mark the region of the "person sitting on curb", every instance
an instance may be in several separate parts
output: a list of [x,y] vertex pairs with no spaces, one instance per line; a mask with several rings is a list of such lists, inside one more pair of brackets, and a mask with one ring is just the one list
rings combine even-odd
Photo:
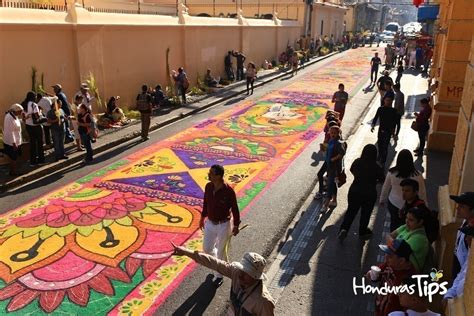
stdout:
[[205,74],[204,81],[205,85],[209,87],[217,87],[217,86],[219,82],[219,78],[217,78],[213,77],[211,73],[211,69],[207,69],[206,76]]
[[241,261],[230,263],[216,258],[210,255],[178,246],[172,243],[174,248],[173,255],[180,256],[186,256],[206,267],[216,271],[232,280],[230,297],[233,314],[237,316],[244,315],[262,315],[260,316],[274,315],[275,302],[263,282],[266,277],[263,271],[267,261],[260,255],[256,253],[250,252],[245,253]]
[[409,259],[415,268],[417,272],[422,272],[430,249],[430,245],[425,230],[425,221],[429,215],[426,210],[422,208],[415,207],[408,210],[406,214],[406,224],[401,226],[391,233],[390,236],[393,239],[401,239],[406,241],[410,246],[412,250],[412,253]]
[[[405,279],[412,276],[416,272],[409,258],[412,254],[412,249],[406,241],[399,239],[389,240],[386,245],[379,245],[379,247],[385,254],[385,262],[379,265],[380,272],[378,278],[374,279],[369,271],[365,276],[373,282],[377,282],[383,287],[385,283],[389,287],[399,286]],[[375,304],[376,304],[375,313],[376,316],[386,315],[394,311],[400,310],[402,309],[399,298],[394,292],[387,295],[377,294]]]

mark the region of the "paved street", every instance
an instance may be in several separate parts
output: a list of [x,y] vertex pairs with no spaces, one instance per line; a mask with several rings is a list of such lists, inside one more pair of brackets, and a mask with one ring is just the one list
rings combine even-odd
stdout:
[[8,212],[0,220],[2,231],[0,251],[0,278],[6,282],[0,284],[0,308],[12,314],[24,315],[44,311],[63,315],[92,314],[131,314],[154,313],[160,315],[194,313],[218,314],[225,310],[228,294],[228,282],[218,289],[214,298],[208,282],[204,282],[209,271],[196,267],[188,261],[170,257],[170,241],[200,249],[201,235],[197,228],[203,189],[208,167],[216,162],[226,166],[226,180],[232,184],[237,192],[244,222],[251,225],[232,241],[231,258],[237,260],[248,249],[269,256],[314,186],[316,166],[312,165],[312,153],[317,152],[324,122],[322,117],[339,82],[344,82],[350,94],[359,96],[352,112],[348,114],[348,131],[356,124],[373,92],[360,93],[368,74],[368,62],[375,49],[364,48],[346,52],[300,72],[296,78],[287,78],[256,91],[254,97],[238,99],[213,108],[153,133],[150,143],[128,143],[99,157],[95,165],[73,169],[63,175],[47,178],[36,184],[18,189],[1,198],[3,209]]
[[[280,315],[374,315],[374,297],[370,295],[354,295],[352,287],[353,278],[357,277],[357,284],[361,283],[360,278],[369,270],[370,266],[384,260],[377,244],[383,243],[388,232],[389,214],[383,209],[374,208],[369,226],[374,232],[372,239],[366,242],[359,240],[357,233],[359,216],[357,216],[343,245],[338,241],[337,236],[347,205],[347,194],[353,176],[348,174],[348,184],[342,187],[338,194],[338,206],[329,213],[320,214],[320,202],[313,199],[315,191],[306,200],[286,234],[270,257],[274,262],[268,273],[271,292],[278,300],[276,313]],[[391,144],[387,166],[393,165],[397,152],[403,149],[414,150],[418,144],[418,137],[410,127],[414,111],[418,111],[419,100],[426,95],[426,80],[419,74],[408,73],[403,78],[401,83],[406,99],[406,115],[402,121],[402,128],[398,142]],[[430,153],[426,157],[416,159],[415,163],[418,169],[423,172],[426,181],[429,204],[432,209],[437,209],[437,188],[447,183],[450,154]],[[359,157],[362,149],[368,143],[376,144],[376,132],[370,133],[370,124],[380,103],[380,98],[376,97],[357,132],[348,139],[348,151],[345,157],[346,171],[355,158]]]

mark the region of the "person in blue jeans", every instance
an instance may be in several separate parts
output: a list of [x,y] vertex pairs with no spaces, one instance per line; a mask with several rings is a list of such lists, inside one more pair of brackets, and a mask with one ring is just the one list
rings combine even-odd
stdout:
[[47,113],[47,117],[49,125],[50,123],[50,128],[52,135],[53,142],[55,155],[55,161],[59,161],[61,159],[68,159],[65,153],[64,145],[65,133],[65,122],[67,118],[58,101],[56,100],[53,104],[51,109]]
[[93,159],[92,138],[90,134],[91,132],[92,113],[89,110],[84,104],[81,104],[78,109],[78,119],[77,117],[79,128],[78,126],[79,133],[81,137],[81,141],[86,150],[86,155],[83,163],[90,163]]
[[340,135],[341,131],[338,126],[332,126],[329,130],[330,138],[327,149],[325,160],[320,170],[317,175],[319,183],[319,190],[314,199],[319,199],[323,198],[324,180],[324,175],[327,171],[327,180],[326,184],[327,188],[327,193],[321,211],[326,212],[329,207],[335,207],[337,204],[337,192],[336,177],[342,172],[342,160],[345,153],[345,149],[340,141]]
[[[64,112],[67,117],[71,116],[71,108],[69,103],[68,102],[67,97],[63,91],[62,92],[62,88],[61,84],[55,84],[53,87],[55,94],[60,102],[60,106],[61,108]],[[64,124],[65,126],[65,143],[69,143],[74,141],[74,136],[69,127],[69,122],[67,119]]]

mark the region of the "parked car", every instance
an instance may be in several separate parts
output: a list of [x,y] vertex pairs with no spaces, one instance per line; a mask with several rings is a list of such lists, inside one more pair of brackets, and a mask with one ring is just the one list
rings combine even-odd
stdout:
[[390,31],[384,31],[378,35],[379,40],[385,43],[393,43],[394,37],[394,33]]

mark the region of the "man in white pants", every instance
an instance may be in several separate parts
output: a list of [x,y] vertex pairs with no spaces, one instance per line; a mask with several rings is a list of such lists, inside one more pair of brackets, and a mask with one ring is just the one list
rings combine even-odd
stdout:
[[[205,186],[204,201],[199,227],[204,230],[203,251],[208,254],[213,255],[222,260],[228,261],[226,246],[232,233],[236,236],[239,232],[240,216],[235,192],[231,186],[224,182],[224,168],[219,165],[212,165],[208,174],[210,182]],[[220,286],[223,282],[223,278],[221,274],[217,273],[214,282],[216,286]]]

